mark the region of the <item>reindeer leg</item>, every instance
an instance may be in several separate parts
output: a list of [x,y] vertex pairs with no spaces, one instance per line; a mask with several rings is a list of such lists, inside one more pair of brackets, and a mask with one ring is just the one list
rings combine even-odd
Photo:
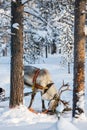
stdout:
[[46,110],[45,103],[44,99],[43,101],[42,99],[42,111]]
[[[42,98],[42,111],[46,110],[45,103],[45,102]],[[42,93],[41,91],[41,95],[42,97]]]
[[35,94],[36,96],[36,91],[32,91],[34,92],[32,93],[30,103],[28,108],[30,108],[34,100]]

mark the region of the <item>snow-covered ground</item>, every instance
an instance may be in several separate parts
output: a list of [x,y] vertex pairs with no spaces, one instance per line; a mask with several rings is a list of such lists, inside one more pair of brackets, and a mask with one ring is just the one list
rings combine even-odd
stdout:
[[[73,120],[72,117],[72,112],[69,112],[62,114],[60,119],[59,121],[56,115],[49,115],[40,113],[36,114],[31,112],[27,109],[27,107],[29,104],[30,95],[26,97],[24,97],[24,105],[17,107],[19,108],[11,109],[9,107],[9,101],[1,102],[0,103],[0,129],[7,130],[20,130],[18,129],[25,130],[50,130],[48,129],[53,130],[87,130],[87,119],[85,118],[77,120]],[[51,74],[53,80],[57,88],[58,88],[62,85],[63,79],[65,83],[69,83],[72,90],[73,84],[73,76],[72,67],[71,70],[71,74],[68,74],[67,71],[67,66],[61,66],[60,61],[60,57],[57,55],[49,56],[49,58],[45,59],[44,58],[44,63],[33,65],[42,68],[47,68]],[[9,96],[10,90],[10,58],[8,57],[0,57],[0,87],[3,87],[6,91],[6,96]],[[41,108],[41,103],[40,94],[38,93],[35,98],[35,100],[32,107],[36,110],[40,110]],[[66,99],[66,100],[70,101],[70,105],[72,108],[72,91],[68,91],[64,93],[62,98]],[[87,118],[87,101],[85,101],[85,112]],[[25,88],[24,91],[31,91],[27,88]],[[46,102],[46,106],[48,104],[47,100]],[[87,72],[87,68],[86,66],[86,71],[84,72]],[[86,98],[87,96],[87,90],[86,92]],[[86,85],[87,83],[87,78],[86,79]],[[87,77],[87,73],[86,76]]]

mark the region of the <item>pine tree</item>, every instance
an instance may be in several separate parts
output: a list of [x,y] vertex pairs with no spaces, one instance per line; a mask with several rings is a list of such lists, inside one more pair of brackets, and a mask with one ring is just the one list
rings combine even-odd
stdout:
[[85,35],[84,31],[85,21],[85,12],[86,4],[86,0],[75,0],[75,24],[74,28],[75,26],[74,35],[74,83],[73,88],[74,86],[73,91],[73,117],[78,118],[79,118],[79,117],[83,112],[84,114],[84,94],[85,84],[84,86],[85,78],[85,73],[84,75],[85,67],[84,65],[85,61]]
[[12,107],[16,107],[18,105],[23,104],[23,84],[24,86],[23,77],[23,72],[22,74],[23,70],[23,6],[21,0],[17,0],[15,1],[11,1],[11,17],[12,15],[11,22],[11,35],[12,33],[11,38],[11,76],[10,80],[11,78],[10,93],[10,102],[9,106]]

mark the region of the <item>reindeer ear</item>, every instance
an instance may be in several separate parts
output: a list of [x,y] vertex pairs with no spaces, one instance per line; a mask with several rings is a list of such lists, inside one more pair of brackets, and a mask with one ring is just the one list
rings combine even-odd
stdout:
[[47,85],[45,88],[46,88],[44,91],[45,94],[47,91],[54,83],[50,83],[48,84]]
[[47,85],[48,89],[55,83],[50,83],[48,84]]

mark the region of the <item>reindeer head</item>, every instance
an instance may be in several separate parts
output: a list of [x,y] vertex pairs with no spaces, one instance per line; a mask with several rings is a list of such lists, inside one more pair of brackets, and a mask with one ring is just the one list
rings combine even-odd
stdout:
[[[61,104],[62,106],[60,111],[62,112],[64,108],[65,109],[66,106],[67,108],[69,104],[70,103],[66,101],[61,99],[61,97],[62,93],[68,90],[70,90],[69,84],[67,83],[68,84],[64,84],[64,81],[62,85],[63,86],[61,86],[56,94],[55,93],[53,97],[50,101],[49,104],[49,109],[50,113],[53,112],[51,113],[55,113],[58,106],[59,107]],[[64,106],[65,107],[63,107],[63,106]]]

